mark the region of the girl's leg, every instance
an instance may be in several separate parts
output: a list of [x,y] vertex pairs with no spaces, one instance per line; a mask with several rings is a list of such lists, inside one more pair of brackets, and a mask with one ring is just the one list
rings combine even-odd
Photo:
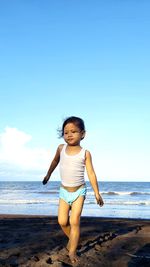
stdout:
[[70,231],[69,248],[69,256],[72,263],[76,262],[78,259],[76,254],[76,250],[78,245],[80,234],[80,218],[83,207],[85,197],[83,196],[79,196],[73,203],[71,208],[70,223],[71,227]]
[[60,225],[63,231],[69,239],[70,233],[69,217],[69,215],[70,205],[63,200],[64,199],[59,199],[58,217],[58,222]]

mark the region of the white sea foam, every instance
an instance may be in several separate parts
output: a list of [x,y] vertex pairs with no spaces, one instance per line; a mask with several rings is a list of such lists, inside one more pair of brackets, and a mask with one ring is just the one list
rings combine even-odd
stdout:
[[58,199],[42,199],[44,200],[40,199],[42,200],[38,199],[7,199],[9,200],[5,199],[0,199],[0,204],[7,205],[13,204],[11,205],[20,204],[38,204],[51,203],[55,204],[55,203],[57,204],[58,203]]
[[[150,193],[146,192],[139,192],[125,191],[107,191],[109,192],[104,191],[102,192],[101,193],[101,194],[106,195],[118,195],[123,196],[128,195],[135,196],[138,195],[136,196],[141,195],[150,195]],[[93,192],[90,192],[91,196],[92,194],[91,193]]]
[[128,205],[126,206],[131,205],[143,205],[150,206],[150,201],[106,201],[105,204],[114,205]]

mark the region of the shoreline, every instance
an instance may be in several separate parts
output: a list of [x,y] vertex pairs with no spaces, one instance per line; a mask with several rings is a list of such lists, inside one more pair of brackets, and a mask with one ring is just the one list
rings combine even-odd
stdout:
[[[57,218],[57,215],[47,215],[41,214],[43,215],[33,214],[34,215],[30,214],[12,214],[14,213],[10,214],[5,213],[1,214],[0,215],[0,219],[4,219],[11,218],[13,219],[18,218]],[[109,220],[118,220],[123,221],[121,220],[136,221],[146,221],[150,222],[150,219],[144,218],[136,218],[120,217],[103,217],[101,216],[81,215],[81,218],[85,218],[90,219],[88,218],[92,219],[90,218],[101,220],[99,219],[106,220],[104,219]]]
[[[141,266],[148,267],[150,263],[150,233],[150,220],[146,219],[143,219],[96,217],[81,216],[81,235],[78,248],[79,262],[76,266],[83,267],[91,266],[116,267],[118,266],[125,267]],[[72,266],[65,249],[67,243],[67,239],[60,228],[57,221],[57,216],[39,215],[0,214],[0,266],[40,267],[55,266]]]

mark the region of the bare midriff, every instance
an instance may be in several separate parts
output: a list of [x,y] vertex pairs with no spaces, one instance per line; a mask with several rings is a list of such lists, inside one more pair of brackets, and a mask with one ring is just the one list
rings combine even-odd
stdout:
[[72,187],[64,186],[62,183],[61,186],[69,192],[74,192],[78,190],[80,188],[85,186],[85,182],[84,184],[78,186]]

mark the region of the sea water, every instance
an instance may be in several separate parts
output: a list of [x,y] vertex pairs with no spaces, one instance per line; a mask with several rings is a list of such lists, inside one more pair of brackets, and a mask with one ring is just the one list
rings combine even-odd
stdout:
[[[103,198],[105,204],[103,207],[99,207],[96,203],[93,190],[90,183],[86,181],[87,189],[87,194],[82,214],[82,216],[108,217],[127,218],[133,218],[150,219],[150,182],[99,182],[99,188]],[[10,214],[43,215],[57,215],[59,198],[59,192],[60,182],[56,181],[57,182],[50,181],[45,185],[42,184],[42,182],[4,182],[0,181],[0,214]]]

